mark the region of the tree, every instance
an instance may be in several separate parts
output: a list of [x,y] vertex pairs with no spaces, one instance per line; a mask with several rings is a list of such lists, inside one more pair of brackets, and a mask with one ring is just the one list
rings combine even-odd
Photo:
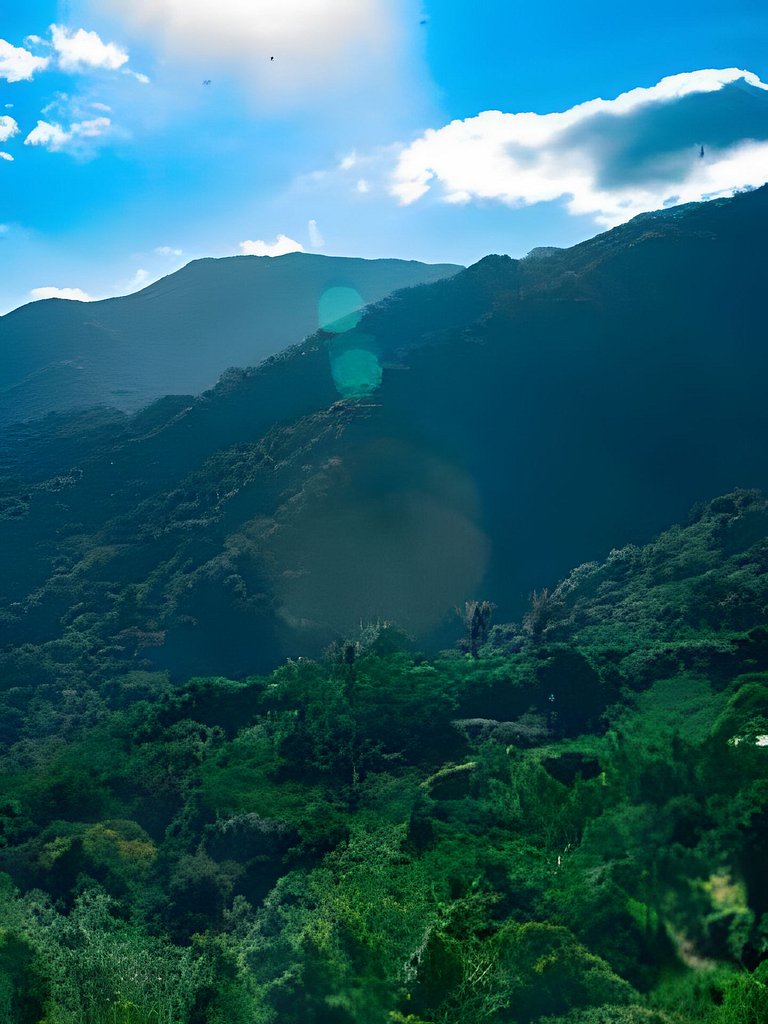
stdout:
[[461,644],[463,649],[474,658],[478,658],[480,649],[488,640],[492,617],[496,606],[487,600],[481,602],[472,600],[465,603],[464,610],[461,617],[466,629],[466,634]]

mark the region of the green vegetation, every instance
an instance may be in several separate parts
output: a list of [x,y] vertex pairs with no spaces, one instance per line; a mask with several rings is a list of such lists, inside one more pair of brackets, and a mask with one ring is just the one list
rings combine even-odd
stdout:
[[[349,634],[363,620],[396,620],[430,655],[454,640],[456,608],[473,598],[497,605],[497,621],[519,619],[531,590],[551,585],[573,567],[628,542],[644,543],[701,501],[740,485],[768,489],[768,454],[756,440],[768,435],[768,347],[760,343],[764,318],[764,268],[747,254],[759,251],[768,232],[767,186],[746,194],[641,218],[542,260],[490,256],[454,276],[395,292],[354,317],[342,302],[322,303],[324,329],[252,369],[228,371],[213,390],[195,398],[168,397],[131,417],[103,409],[0,429],[0,676],[10,685],[69,682],[77,692],[138,669],[171,673],[173,682],[220,673],[236,679],[270,672],[288,657],[318,656],[336,636]],[[212,352],[202,335],[226,342],[283,344],[284,334],[254,331],[266,289],[280,312],[308,307],[292,284],[297,266],[316,267],[310,318],[315,326],[324,286],[340,297],[322,257],[297,254],[266,262],[254,257],[195,263],[172,281],[123,300],[84,305],[64,301],[33,304],[0,320],[0,334],[31,316],[87,317],[90,327],[71,335],[108,360],[117,353],[91,333],[123,308],[125,351],[151,373],[165,345],[178,345],[167,379],[180,390],[198,355]],[[259,288],[248,288],[252,275],[286,275]],[[247,317],[229,296],[244,292],[252,303]],[[24,334],[7,351],[35,355]],[[737,586],[726,611],[734,622],[741,596]],[[470,644],[483,643],[482,619]],[[674,580],[667,597],[674,615]],[[60,334],[50,326],[44,345]]]
[[[766,487],[765,348],[754,343],[763,319],[761,264],[743,255],[759,248],[768,219],[768,190],[638,219],[577,247],[522,261],[492,256],[451,278],[396,293],[359,316],[335,304],[319,311],[325,329],[253,370],[232,371],[200,398],[168,397],[130,418],[107,408],[4,429],[0,444],[0,630],[0,1022],[37,1024],[765,1024],[768,1013],[768,501],[759,491],[737,490],[696,509],[687,522],[638,547],[697,500],[741,482]],[[189,326],[209,330],[219,304],[197,287],[207,320],[177,295]],[[80,340],[77,303],[43,306]],[[251,342],[253,317],[218,331]],[[192,286],[214,269],[198,263],[183,273]],[[239,260],[218,269],[247,277],[256,264]],[[579,562],[634,540],[542,589]],[[11,331],[42,306],[2,319]],[[311,299],[336,287],[323,270]],[[161,282],[136,302],[166,301]],[[88,311],[109,318],[121,306],[103,302]]]
[[604,562],[581,566],[550,592],[538,592],[521,624],[490,627],[491,604],[479,601],[466,608],[467,637],[457,649],[426,659],[390,624],[372,624],[315,660],[291,660],[269,674],[244,679],[200,678],[175,686],[164,673],[136,670],[113,676],[107,650],[98,684],[78,683],[36,663],[36,651],[20,652],[13,684],[2,693],[3,784],[0,812],[0,1017],[11,1024],[649,1024],[762,1024],[768,1017],[768,707],[768,501],[742,490],[714,501],[646,547],[617,549]]

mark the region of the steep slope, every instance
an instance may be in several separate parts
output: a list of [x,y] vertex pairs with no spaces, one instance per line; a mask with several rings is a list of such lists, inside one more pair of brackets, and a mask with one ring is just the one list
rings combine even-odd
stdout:
[[[496,601],[502,619],[521,613],[531,591],[549,585],[574,563],[605,556],[617,544],[643,541],[701,501],[737,487],[768,487],[766,376],[762,267],[754,258],[768,225],[768,189],[639,219],[573,248],[522,261],[491,256],[449,280],[396,293],[338,334],[321,333],[254,370],[230,374],[215,390],[197,400],[153,407],[139,417],[70,434],[59,420],[49,444],[43,427],[18,434],[15,454],[8,455],[4,529],[4,626],[9,644],[31,644],[50,672],[95,673],[108,661],[168,668],[180,675],[218,671],[240,674],[272,665],[286,654],[308,653],[367,618],[394,618],[421,639],[458,632],[452,609],[474,595]],[[26,670],[18,659],[9,679]]]
[[295,253],[280,257],[237,257],[199,260],[131,296],[88,303],[52,299],[31,303],[0,319],[0,423],[31,419],[55,411],[105,405],[131,412],[168,393],[196,394],[213,385],[223,370],[234,365],[253,365],[316,330],[323,314],[322,299],[330,294],[331,317],[334,295],[354,304],[356,292],[360,304],[377,301],[394,290],[451,276],[460,268],[452,265],[433,266],[399,260],[364,260]]

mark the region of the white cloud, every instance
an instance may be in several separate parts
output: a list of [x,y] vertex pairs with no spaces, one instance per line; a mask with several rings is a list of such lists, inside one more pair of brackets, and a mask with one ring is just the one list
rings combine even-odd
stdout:
[[0,159],[9,162],[14,162],[14,157],[10,154],[4,151],[0,151]]
[[0,115],[0,142],[4,142],[13,137],[19,133],[19,128],[18,124],[14,118],[8,115]]
[[155,247],[154,253],[158,255],[179,257],[183,255],[183,249],[167,246]]
[[111,128],[111,120],[105,116],[73,123],[65,130],[60,124],[39,120],[36,126],[27,136],[24,141],[24,145],[41,146],[52,152],[59,151],[66,148],[83,150],[84,145],[104,135]]
[[72,102],[69,94],[62,92],[57,92],[53,94],[53,99],[42,108],[41,113],[46,119],[49,115],[56,114],[64,117],[70,108]]
[[311,247],[316,250],[321,248],[325,245],[325,241],[321,233],[318,228],[315,218],[308,221],[308,234]]
[[241,254],[245,255],[266,256],[274,257],[294,252],[303,252],[304,248],[300,243],[283,234],[278,234],[274,243],[268,243],[262,240],[247,240],[240,243]]
[[136,271],[134,276],[128,284],[128,289],[135,290],[144,287],[148,282],[150,275],[146,269],[141,268]]
[[592,216],[600,225],[612,226],[637,214],[666,205],[728,194],[738,187],[762,184],[768,176],[768,105],[754,102],[767,87],[754,74],[737,69],[699,71],[667,77],[651,88],[637,88],[612,100],[595,99],[558,113],[544,114],[491,111],[426,132],[401,151],[389,190],[404,206],[415,202],[439,184],[443,202],[461,204],[476,200],[497,200],[521,206],[564,198],[569,213]]
[[[113,42],[104,42],[96,32],[83,29],[72,30],[62,25],[52,24],[50,28],[51,36],[50,42],[37,35],[30,35],[24,40],[27,45],[47,48],[54,56],[38,56],[24,47],[16,47],[4,39],[0,39],[0,78],[9,82],[30,81],[36,73],[50,68],[54,61],[59,70],[72,74],[96,70],[118,71],[144,84],[150,81],[149,77],[127,67],[129,55],[123,47]],[[6,110],[13,105],[6,104]]]
[[45,69],[49,63],[49,58],[35,56],[32,52],[23,48],[14,46],[4,39],[0,39],[0,79],[4,79],[9,83],[32,80],[34,74]]
[[36,128],[31,131],[24,140],[24,145],[39,145],[54,151],[62,148],[71,138],[70,134],[59,125],[47,122],[43,120],[38,120]]
[[33,299],[38,300],[54,298],[82,301],[97,301],[80,288],[60,288],[52,286],[46,286],[33,289],[29,292]]
[[359,195],[364,195],[370,192],[385,193],[392,190],[392,166],[396,165],[405,148],[402,144],[393,143],[379,146],[364,153],[353,151],[338,161],[332,170],[315,172],[304,177],[308,185],[322,184],[329,179],[337,181],[344,179],[348,188]]
[[51,29],[53,47],[58,55],[58,65],[64,72],[78,72],[84,69],[97,69],[118,70],[128,63],[129,55],[123,48],[114,43],[104,43],[96,32],[82,29],[72,31],[63,26],[52,24]]

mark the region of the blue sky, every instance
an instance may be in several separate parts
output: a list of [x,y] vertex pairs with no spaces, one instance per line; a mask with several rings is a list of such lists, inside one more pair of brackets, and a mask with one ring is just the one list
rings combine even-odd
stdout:
[[6,0],[0,18],[0,190],[0,313],[47,294],[100,297],[131,291],[199,256],[278,252],[292,248],[363,257],[388,256],[469,263],[492,251],[521,256],[535,245],[569,245],[644,210],[761,184],[768,175],[768,20],[763,0],[627,5],[599,1],[519,4],[506,0],[87,0]]

